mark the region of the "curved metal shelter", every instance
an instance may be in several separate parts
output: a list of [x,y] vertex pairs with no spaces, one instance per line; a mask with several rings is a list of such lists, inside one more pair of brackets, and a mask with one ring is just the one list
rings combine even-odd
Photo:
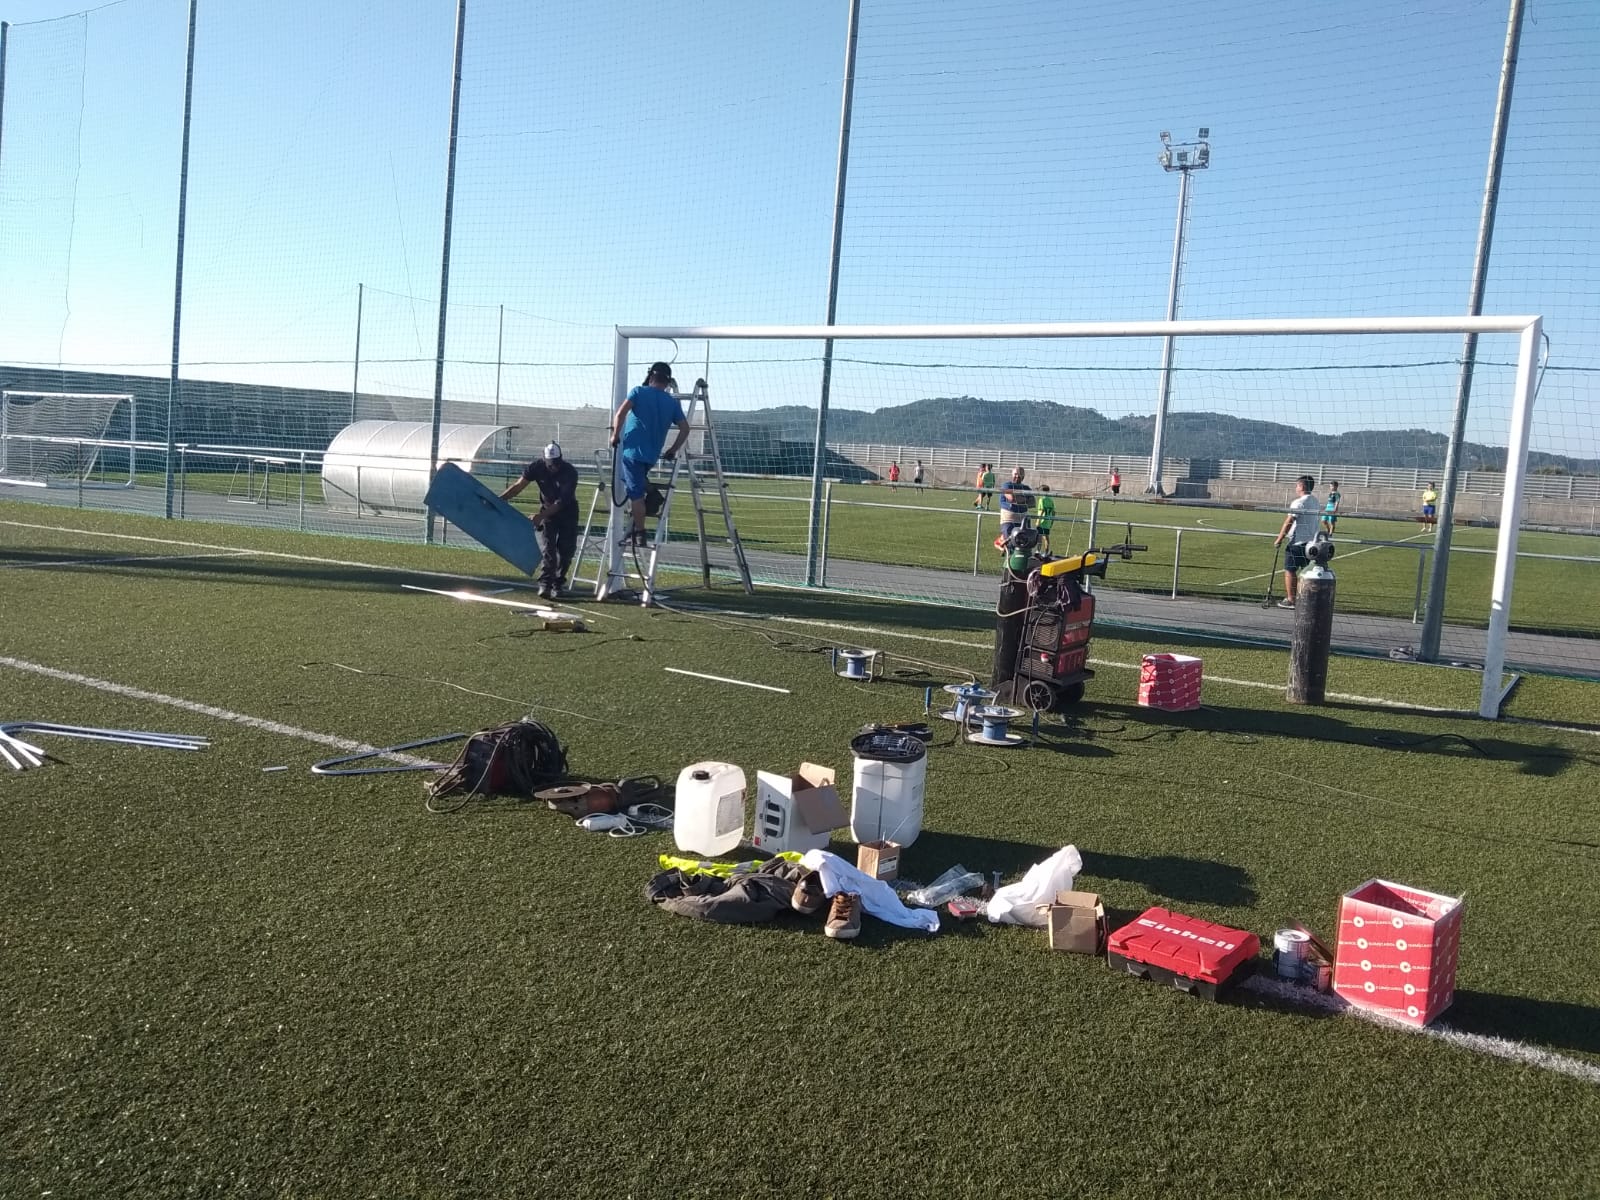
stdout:
[[[348,425],[335,436],[324,453],[321,477],[324,502],[329,509],[342,511],[417,514],[425,510],[424,498],[429,485],[431,426],[430,422],[363,420]],[[450,462],[471,473],[477,460],[510,457],[508,425],[446,424],[440,427],[439,463]]]

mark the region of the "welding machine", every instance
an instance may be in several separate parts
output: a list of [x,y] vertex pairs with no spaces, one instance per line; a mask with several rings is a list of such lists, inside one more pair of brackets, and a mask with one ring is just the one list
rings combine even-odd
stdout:
[[1008,539],[1006,565],[1001,584],[992,683],[1001,702],[1022,705],[1039,712],[1057,710],[1080,700],[1087,682],[1095,673],[1086,665],[1095,609],[1095,598],[1084,585],[1088,578],[1105,578],[1108,562],[1116,556],[1126,560],[1148,547],[1131,542],[1131,524],[1124,542],[1062,558],[1043,558],[1033,553],[1040,535],[1025,524]]

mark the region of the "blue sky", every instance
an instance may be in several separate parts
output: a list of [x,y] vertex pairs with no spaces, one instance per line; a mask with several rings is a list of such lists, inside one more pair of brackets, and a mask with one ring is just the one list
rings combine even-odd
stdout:
[[[1177,183],[1156,164],[1157,132],[1212,128],[1213,167],[1194,179],[1181,315],[1207,317],[1388,315],[1464,310],[1507,13],[1503,2],[1139,3],[1121,9],[1031,0],[931,6],[914,0],[863,0],[838,317],[847,322],[1154,319],[1164,312]],[[489,396],[504,304],[506,401],[603,401],[613,324],[818,322],[824,313],[847,5],[842,0],[470,1],[451,274],[450,395]],[[195,377],[349,386],[358,283],[367,287],[362,326],[363,387],[431,393],[454,6],[446,0],[355,0],[337,5],[200,0],[185,286],[184,372]],[[0,0],[12,28],[0,188],[0,361],[161,366],[168,358],[185,20],[183,0],[124,0],[77,20],[51,21],[81,4]],[[1594,399],[1600,356],[1600,220],[1588,126],[1600,104],[1600,6],[1585,0],[1530,0],[1487,311],[1545,313],[1553,348],[1535,441],[1600,455]],[[1236,367],[1449,359],[1460,346],[1455,338],[1394,345],[1183,346],[1173,404],[1334,428],[1437,426],[1448,419],[1455,372],[1237,372]],[[835,384],[839,403],[866,407],[955,393],[1088,404],[1113,414],[1149,411],[1160,348],[1145,342],[1085,347],[849,347],[847,357],[961,364],[915,371],[846,365]],[[711,347],[721,393],[739,407],[814,402],[816,346]],[[1505,372],[1484,368],[1472,436],[1502,438]],[[1510,347],[1485,342],[1484,357],[1502,361]]]

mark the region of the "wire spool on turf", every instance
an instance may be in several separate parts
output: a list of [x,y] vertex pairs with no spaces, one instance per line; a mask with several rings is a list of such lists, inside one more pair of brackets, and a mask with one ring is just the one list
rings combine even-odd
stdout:
[[946,685],[943,690],[955,697],[954,707],[940,711],[939,715],[942,719],[964,724],[969,710],[973,707],[988,704],[995,700],[997,693],[993,690],[973,683]]
[[[971,709],[962,728],[967,731],[965,740],[970,744],[1004,748],[1019,746],[1026,740],[1022,735],[1009,732],[1009,722],[1026,714],[1021,709],[1000,705],[984,705]],[[977,730],[971,727],[976,724]]]

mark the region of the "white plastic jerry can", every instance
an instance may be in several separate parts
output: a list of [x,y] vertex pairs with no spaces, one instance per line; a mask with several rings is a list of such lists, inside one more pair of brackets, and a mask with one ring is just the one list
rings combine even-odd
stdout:
[[688,766],[679,773],[676,786],[674,837],[677,848],[686,853],[704,856],[715,856],[731,852],[744,841],[746,780],[743,770],[736,765],[718,762],[703,762]]

